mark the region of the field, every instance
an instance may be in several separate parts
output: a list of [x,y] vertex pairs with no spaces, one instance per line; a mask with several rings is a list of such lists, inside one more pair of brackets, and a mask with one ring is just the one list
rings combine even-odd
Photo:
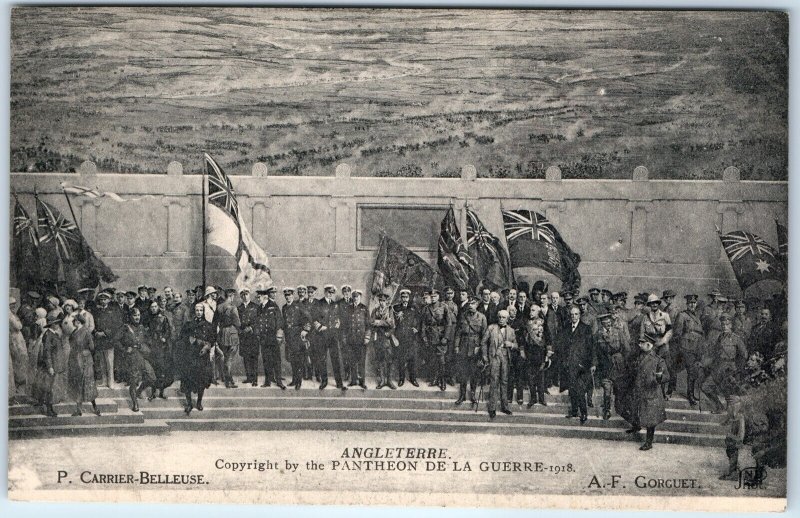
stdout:
[[724,167],[736,165],[745,179],[787,180],[788,17],[779,13],[737,12],[693,12],[316,10],[185,8],[19,8],[12,10],[11,171],[69,171],[91,158],[103,172],[164,173],[170,160],[181,161],[187,173],[200,170],[203,150],[210,152],[231,174],[248,174],[254,162],[264,161],[273,175],[332,175],[337,163],[348,162],[357,176],[458,176],[462,164],[475,164],[480,177],[541,178],[549,165],[560,165],[565,178],[628,178],[636,165],[646,165],[654,178],[720,178]]

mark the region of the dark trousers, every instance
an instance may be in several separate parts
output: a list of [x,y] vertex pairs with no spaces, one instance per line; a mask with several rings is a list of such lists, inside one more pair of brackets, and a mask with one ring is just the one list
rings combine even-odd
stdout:
[[549,374],[549,370],[540,370],[538,365],[529,364],[531,365],[527,365],[528,378],[528,382],[530,390],[529,401],[532,403],[538,402],[543,403],[545,402],[545,395],[547,382],[547,378]]
[[410,381],[416,381],[418,360],[418,347],[417,340],[415,336],[409,337],[399,337],[400,345],[398,349],[398,355],[397,359],[398,369],[398,379],[405,380],[407,375]]
[[367,348],[363,340],[355,340],[350,342],[349,346],[350,376],[350,381],[365,381],[365,371]]
[[281,355],[280,346],[277,344],[265,344],[261,343],[261,351],[263,367],[265,375],[265,379],[264,383],[268,384],[272,382],[280,382],[281,378]]
[[570,414],[585,416],[588,414],[587,399],[587,392],[592,391],[591,382],[586,381],[587,373],[571,373],[569,388],[568,387],[571,407]]
[[668,392],[673,392],[675,389],[679,372],[685,369],[687,372],[687,398],[691,400],[696,398],[696,387],[699,374],[697,365],[701,358],[697,352],[684,350],[677,347],[672,350],[672,364],[668,366],[670,377],[668,388]]
[[526,366],[526,362],[522,358],[518,350],[511,350],[509,360],[509,377],[507,395],[508,401],[514,401],[514,391],[516,388],[517,394],[515,399],[522,402],[525,385],[527,384],[527,376],[525,372]]
[[322,333],[317,334],[315,342],[316,362],[316,369],[320,376],[321,382],[328,382],[328,377],[327,360],[329,354],[331,361],[337,386],[343,385],[343,367],[339,345],[337,338],[333,333],[327,331]]
[[478,386],[478,380],[479,374],[477,368],[475,356],[467,356],[460,354],[455,354],[452,356],[453,362],[453,366],[456,376],[456,380],[460,385],[460,390],[462,395],[466,396],[467,387],[469,391],[470,400],[475,399],[475,392]]
[[295,385],[300,385],[303,379],[304,373],[305,351],[303,344],[298,339],[297,343],[287,343],[287,354],[292,370],[292,383]]

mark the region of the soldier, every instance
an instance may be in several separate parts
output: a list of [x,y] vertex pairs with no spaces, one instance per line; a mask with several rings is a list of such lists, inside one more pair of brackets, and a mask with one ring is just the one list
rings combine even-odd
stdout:
[[[305,346],[305,354],[303,372],[303,380],[312,380],[314,376],[314,363],[312,360],[312,352],[313,348],[311,344],[311,335],[310,333],[304,344]],[[302,284],[297,286],[296,292],[297,294],[299,304],[305,306],[308,314],[311,315],[311,301],[308,296],[308,287]]]
[[148,311],[150,303],[148,288],[144,284],[137,287],[138,295],[135,301],[134,306],[140,310],[140,314],[143,314]]
[[613,293],[609,290],[605,288],[601,290],[601,301],[604,308],[608,308],[610,305],[612,301]]
[[395,335],[399,341],[399,346],[397,351],[398,375],[398,386],[403,386],[407,375],[410,383],[416,387],[420,386],[416,378],[418,361],[418,343],[420,324],[420,311],[411,304],[411,292],[408,288],[399,290],[400,302],[393,307],[396,324]]
[[498,398],[500,403],[500,411],[507,415],[512,415],[512,411],[508,408],[507,391],[509,360],[509,352],[518,348],[515,331],[508,324],[508,313],[505,309],[497,312],[498,323],[488,326],[481,341],[481,357],[484,365],[488,365],[488,373],[490,384],[489,399],[487,403],[487,408],[490,419],[495,419]]
[[723,413],[724,407],[720,400],[725,400],[732,395],[737,386],[747,360],[747,349],[741,338],[732,331],[732,321],[728,315],[722,315],[720,319],[722,331],[715,343],[710,344],[702,360],[702,366],[706,374],[700,390],[712,403],[712,413]]
[[243,383],[249,384],[254,387],[257,386],[259,352],[259,344],[254,333],[254,326],[258,313],[258,305],[251,300],[251,291],[247,288],[243,288],[240,292],[241,303],[238,308],[240,327],[239,339],[240,337],[239,353],[243,361],[245,376]]
[[301,284],[297,286],[296,291],[297,302],[301,304],[308,304],[308,291],[306,286]]
[[115,377],[115,349],[119,347],[119,339],[122,333],[123,319],[123,313],[117,308],[110,306],[111,295],[105,291],[98,294],[98,304],[94,312],[95,330],[95,368],[102,376],[102,383],[110,388],[118,388],[120,385]]
[[393,334],[395,327],[395,318],[392,309],[389,305],[389,295],[385,293],[379,293],[378,298],[379,304],[372,312],[370,317],[372,342],[374,347],[378,379],[376,389],[380,389],[386,386],[393,390],[397,388],[391,381],[391,368],[394,345],[395,338]]
[[697,402],[695,389],[699,374],[699,364],[704,352],[704,334],[702,324],[696,310],[698,298],[695,294],[685,294],[686,304],[686,309],[678,314],[674,331],[673,343],[678,346],[672,350],[672,363],[673,368],[670,372],[670,381],[667,393],[671,394],[676,388],[678,373],[685,368],[687,372],[687,398],[691,406],[695,406]]
[[704,327],[704,331],[707,337],[710,331],[709,329],[710,325],[714,320],[718,319],[721,314],[719,309],[720,303],[719,298],[724,298],[721,292],[715,290],[707,295],[709,298],[709,302],[702,308],[701,315],[701,321]]
[[628,321],[629,333],[631,337],[634,337],[634,341],[638,340],[641,330],[641,325],[647,310],[645,304],[647,299],[647,295],[637,294],[634,298],[634,307],[629,315],[630,319]]
[[433,288],[430,292],[431,303],[424,308],[422,314],[423,336],[423,344],[430,359],[434,371],[430,373],[432,378],[429,386],[439,386],[441,391],[446,390],[446,379],[445,364],[448,348],[455,324],[452,313],[439,299],[439,291]]
[[354,308],[352,296],[352,287],[345,283],[341,288],[342,297],[337,302],[340,319],[339,340],[344,371],[344,378],[352,381],[351,374],[351,365],[353,360],[350,355],[349,338],[350,331],[349,326]]
[[132,404],[131,408],[133,412],[139,412],[138,399],[145,388],[154,386],[156,379],[156,374],[148,358],[151,350],[148,344],[147,330],[141,321],[141,314],[139,308],[134,308],[131,312],[131,322],[124,325],[120,342],[124,360],[125,372],[125,377],[129,386],[129,393]]
[[523,358],[527,363],[526,370],[528,375],[529,397],[527,408],[532,408],[535,404],[548,405],[545,398],[546,390],[546,374],[552,363],[551,359],[554,353],[552,343],[547,343],[544,327],[544,321],[537,317],[528,320],[526,325],[521,331],[520,339],[523,350]]
[[309,284],[307,287],[308,301],[309,303],[313,303],[317,301],[316,295],[317,287]]
[[669,315],[671,322],[675,323],[679,310],[673,304],[674,298],[676,297],[676,293],[672,289],[668,289],[663,291],[662,296],[662,311],[666,312]]
[[367,388],[365,380],[366,376],[365,372],[367,348],[370,333],[369,324],[369,310],[362,301],[363,293],[360,289],[352,291],[353,305],[353,310],[349,316],[349,344],[351,363],[350,369],[351,379],[349,386],[359,386],[366,391]]
[[623,315],[621,306],[618,304],[612,304],[611,308],[612,322],[612,326],[618,330],[623,346],[628,347],[631,345],[631,339],[628,324]]
[[570,310],[570,325],[562,330],[558,340],[558,351],[562,364],[562,384],[566,382],[570,398],[570,411],[566,417],[571,418],[580,416],[581,425],[587,421],[587,393],[591,388],[591,375],[596,368],[591,326],[581,321],[581,310],[574,306]]
[[581,322],[589,326],[593,334],[597,329],[598,325],[596,316],[605,312],[603,311],[598,311],[594,309],[589,300],[584,297],[580,297],[575,301],[581,313]]
[[600,314],[605,313],[605,306],[602,300],[602,290],[596,287],[591,287],[588,292],[590,297],[586,304],[586,309],[582,312],[588,314],[595,319]]
[[[603,391],[603,419],[608,420],[611,415],[611,404],[612,392],[615,397],[615,407],[619,413],[621,406],[621,394],[616,390],[622,382],[626,374],[625,369],[625,364],[630,352],[628,344],[619,327],[614,325],[614,316],[607,313],[597,316],[601,324],[599,329],[594,335],[594,343],[597,369],[595,378],[600,381]],[[627,325],[624,330],[627,334]]]
[[[211,384],[213,373],[211,354],[216,337],[216,333],[213,325],[204,318],[205,307],[201,301],[194,305],[194,318],[184,323],[179,342],[178,362],[180,366],[181,386],[185,395],[185,411],[188,416],[192,409],[203,410],[202,400],[205,391]],[[192,400],[192,392],[197,394],[196,405]]]
[[307,306],[294,300],[295,290],[291,287],[283,287],[283,295],[286,302],[282,309],[282,313],[284,328],[284,336],[286,344],[286,354],[290,362],[292,370],[292,381],[288,384],[298,390],[302,387],[303,373],[305,361],[307,337],[311,329],[311,318],[307,310]]
[[454,339],[454,365],[459,386],[459,397],[454,404],[459,405],[463,403],[467,396],[467,389],[469,384],[469,397],[472,404],[477,404],[475,396],[476,387],[479,374],[477,370],[477,362],[483,337],[487,328],[486,318],[483,314],[477,311],[479,300],[477,296],[471,296],[468,302],[468,308],[458,322]]
[[236,289],[225,289],[225,301],[218,305],[215,316],[216,324],[218,328],[218,344],[222,351],[224,358],[223,378],[226,388],[237,388],[232,376],[233,362],[239,353],[240,343],[239,331],[241,328],[241,322],[239,313],[234,300]]
[[257,290],[259,302],[258,309],[252,326],[255,339],[259,345],[265,376],[264,382],[261,387],[271,387],[271,380],[275,381],[277,386],[282,390],[287,389],[281,380],[281,354],[280,345],[284,337],[284,325],[280,310],[275,300],[277,290],[274,286],[266,289]]
[[335,286],[329,284],[324,286],[324,297],[313,303],[312,314],[314,345],[316,361],[316,369],[320,376],[320,391],[328,386],[328,378],[327,363],[329,353],[331,361],[337,388],[343,391],[348,390],[343,381],[343,369],[338,339],[339,329],[341,325],[337,306],[333,300],[336,290]]
[[667,361],[669,354],[669,344],[672,337],[672,321],[669,315],[661,309],[662,300],[655,294],[650,294],[647,299],[647,305],[650,311],[644,315],[640,329],[640,338],[646,334],[654,339],[654,349],[656,353]]
[[748,343],[752,329],[752,322],[749,316],[747,316],[747,306],[744,300],[741,299],[735,302],[735,314],[733,318],[733,331],[740,336],[745,343]]
[[565,290],[562,294],[564,300],[564,304],[560,306],[558,310],[559,321],[559,329],[563,329],[570,325],[570,317],[569,312],[570,308],[574,305],[574,300],[576,295],[570,290]]
[[666,363],[663,358],[655,353],[654,348],[655,338],[646,334],[639,337],[639,347],[640,351],[633,365],[631,396],[631,415],[632,427],[625,433],[637,433],[642,427],[646,427],[646,439],[640,450],[644,451],[651,450],[656,426],[666,420],[665,402],[661,392],[662,383],[669,377]]

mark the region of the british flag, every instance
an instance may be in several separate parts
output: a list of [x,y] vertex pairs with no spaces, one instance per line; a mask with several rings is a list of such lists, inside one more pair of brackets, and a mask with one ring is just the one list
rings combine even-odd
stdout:
[[69,220],[65,217],[56,209],[47,203],[42,201],[37,197],[37,204],[39,243],[41,245],[45,245],[49,243],[54,243],[60,258],[65,261],[72,261],[78,253],[82,252],[82,240],[75,223]]
[[470,287],[474,290],[480,287],[487,287],[491,289],[511,287],[514,281],[512,268],[508,253],[499,239],[488,231],[480,220],[475,212],[467,207],[466,211],[467,219],[467,250],[472,259],[474,267],[470,281]]
[[213,204],[229,213],[234,220],[238,223],[239,219],[239,211],[238,204],[232,184],[230,180],[211,156],[206,153],[204,156],[207,166],[208,180],[208,201]]
[[729,259],[738,282],[742,290],[746,289],[757,282],[769,279],[782,280],[786,274],[782,263],[778,258],[777,252],[760,236],[740,230],[718,236]]
[[21,204],[16,199],[14,218],[14,236],[36,245],[38,244],[38,238],[35,227],[27,212]]
[[529,235],[532,239],[546,242],[555,245],[556,241],[556,230],[546,217],[536,212],[528,210],[502,210],[507,241],[509,242],[520,237]]

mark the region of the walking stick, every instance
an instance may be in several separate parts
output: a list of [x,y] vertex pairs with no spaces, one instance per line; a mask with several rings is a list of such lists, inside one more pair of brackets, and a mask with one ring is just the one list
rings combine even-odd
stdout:
[[594,372],[590,370],[591,377],[592,383],[592,401],[594,409],[595,417],[600,419],[600,415],[598,405],[594,404],[595,403],[594,394],[596,389],[594,376]]

